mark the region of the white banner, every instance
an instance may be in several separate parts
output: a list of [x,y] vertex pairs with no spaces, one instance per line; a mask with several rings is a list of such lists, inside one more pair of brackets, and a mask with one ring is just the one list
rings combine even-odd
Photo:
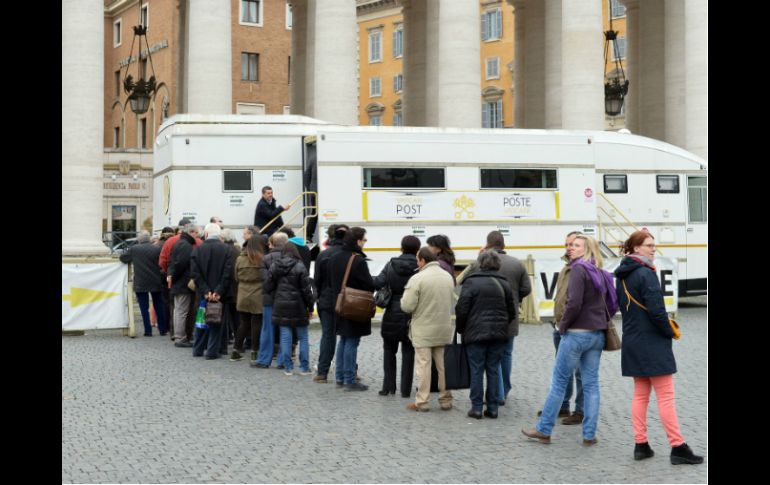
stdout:
[[457,221],[461,220],[494,221],[520,219],[558,220],[558,192],[554,191],[456,191],[420,192],[364,191],[363,219],[367,221],[395,221],[402,220]]
[[128,265],[119,262],[99,264],[62,264],[62,330],[78,330],[112,328],[128,327],[127,299],[127,285]]
[[[535,261],[535,275],[533,283],[536,289],[537,307],[540,318],[554,316],[554,300],[558,283],[558,276],[565,263],[559,259],[540,259]],[[667,312],[675,312],[678,307],[678,281],[677,262],[675,258],[656,258],[654,262],[663,293]],[[619,266],[621,258],[604,259],[604,268],[611,273]]]

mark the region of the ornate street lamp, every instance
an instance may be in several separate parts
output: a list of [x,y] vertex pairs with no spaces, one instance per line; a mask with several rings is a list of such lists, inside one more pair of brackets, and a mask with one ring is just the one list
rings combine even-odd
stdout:
[[604,85],[605,91],[605,113],[610,116],[617,116],[621,112],[625,96],[627,95],[629,83],[625,76],[621,61],[619,47],[617,43],[617,36],[618,32],[612,29],[612,5],[611,0],[608,0],[609,6],[609,30],[604,32],[605,39],[604,66],[605,70],[611,45],[614,53],[615,71],[613,71],[614,75],[606,81]]
[[137,50],[137,66],[140,66],[142,57],[141,52],[141,40],[143,37],[147,48],[147,56],[152,72],[152,76],[147,80],[145,80],[146,72],[142,72],[142,68],[138,67],[138,81],[134,81],[133,75],[127,74],[130,66],[130,57],[126,67],[126,73],[123,82],[124,91],[128,94],[128,100],[134,113],[138,115],[146,112],[150,106],[150,102],[157,88],[156,83],[149,45],[146,36],[147,27],[140,25],[133,27],[134,33],[131,49],[128,56],[130,56],[137,37],[140,37]]

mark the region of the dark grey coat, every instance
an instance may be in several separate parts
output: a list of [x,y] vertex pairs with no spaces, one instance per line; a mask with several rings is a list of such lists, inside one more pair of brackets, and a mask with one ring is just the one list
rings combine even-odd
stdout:
[[147,241],[133,246],[120,256],[120,261],[124,263],[133,263],[134,269],[134,278],[133,283],[134,291],[138,293],[151,292],[158,292],[162,291],[163,283],[160,266],[158,264],[161,248]]
[[[373,292],[374,284],[365,259],[365,254],[356,246],[343,245],[341,250],[330,259],[329,266],[332,290],[335,300],[341,289],[346,268],[351,255],[356,254],[347,283],[347,287]],[[364,322],[350,321],[335,313],[336,334],[345,337],[365,336],[371,334],[371,320]]]

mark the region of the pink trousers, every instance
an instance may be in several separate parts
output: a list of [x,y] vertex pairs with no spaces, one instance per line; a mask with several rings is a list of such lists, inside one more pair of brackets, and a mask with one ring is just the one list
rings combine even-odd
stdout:
[[675,407],[675,395],[673,381],[673,374],[650,377],[634,377],[634,394],[632,404],[632,422],[636,443],[643,443],[648,441],[647,432],[647,412],[652,388],[654,388],[657,399],[659,414],[669,441],[672,447],[678,446],[685,442],[681,434]]

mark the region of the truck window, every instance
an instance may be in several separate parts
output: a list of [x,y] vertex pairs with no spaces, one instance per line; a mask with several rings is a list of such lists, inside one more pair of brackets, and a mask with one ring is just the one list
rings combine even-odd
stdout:
[[365,167],[363,170],[363,188],[372,188],[395,189],[407,188],[420,189],[437,188],[441,189],[445,188],[445,168],[373,168]]
[[252,192],[252,174],[251,170],[223,170],[223,192]]
[[627,175],[616,175],[604,174],[604,193],[628,193]]
[[656,175],[657,189],[657,193],[679,193],[679,179],[678,175]]
[[481,177],[480,186],[483,189],[503,189],[507,188],[518,189],[557,189],[557,170],[553,169],[494,169],[480,168]]
[[707,223],[707,177],[692,176],[688,178],[688,192],[689,214],[689,222]]

